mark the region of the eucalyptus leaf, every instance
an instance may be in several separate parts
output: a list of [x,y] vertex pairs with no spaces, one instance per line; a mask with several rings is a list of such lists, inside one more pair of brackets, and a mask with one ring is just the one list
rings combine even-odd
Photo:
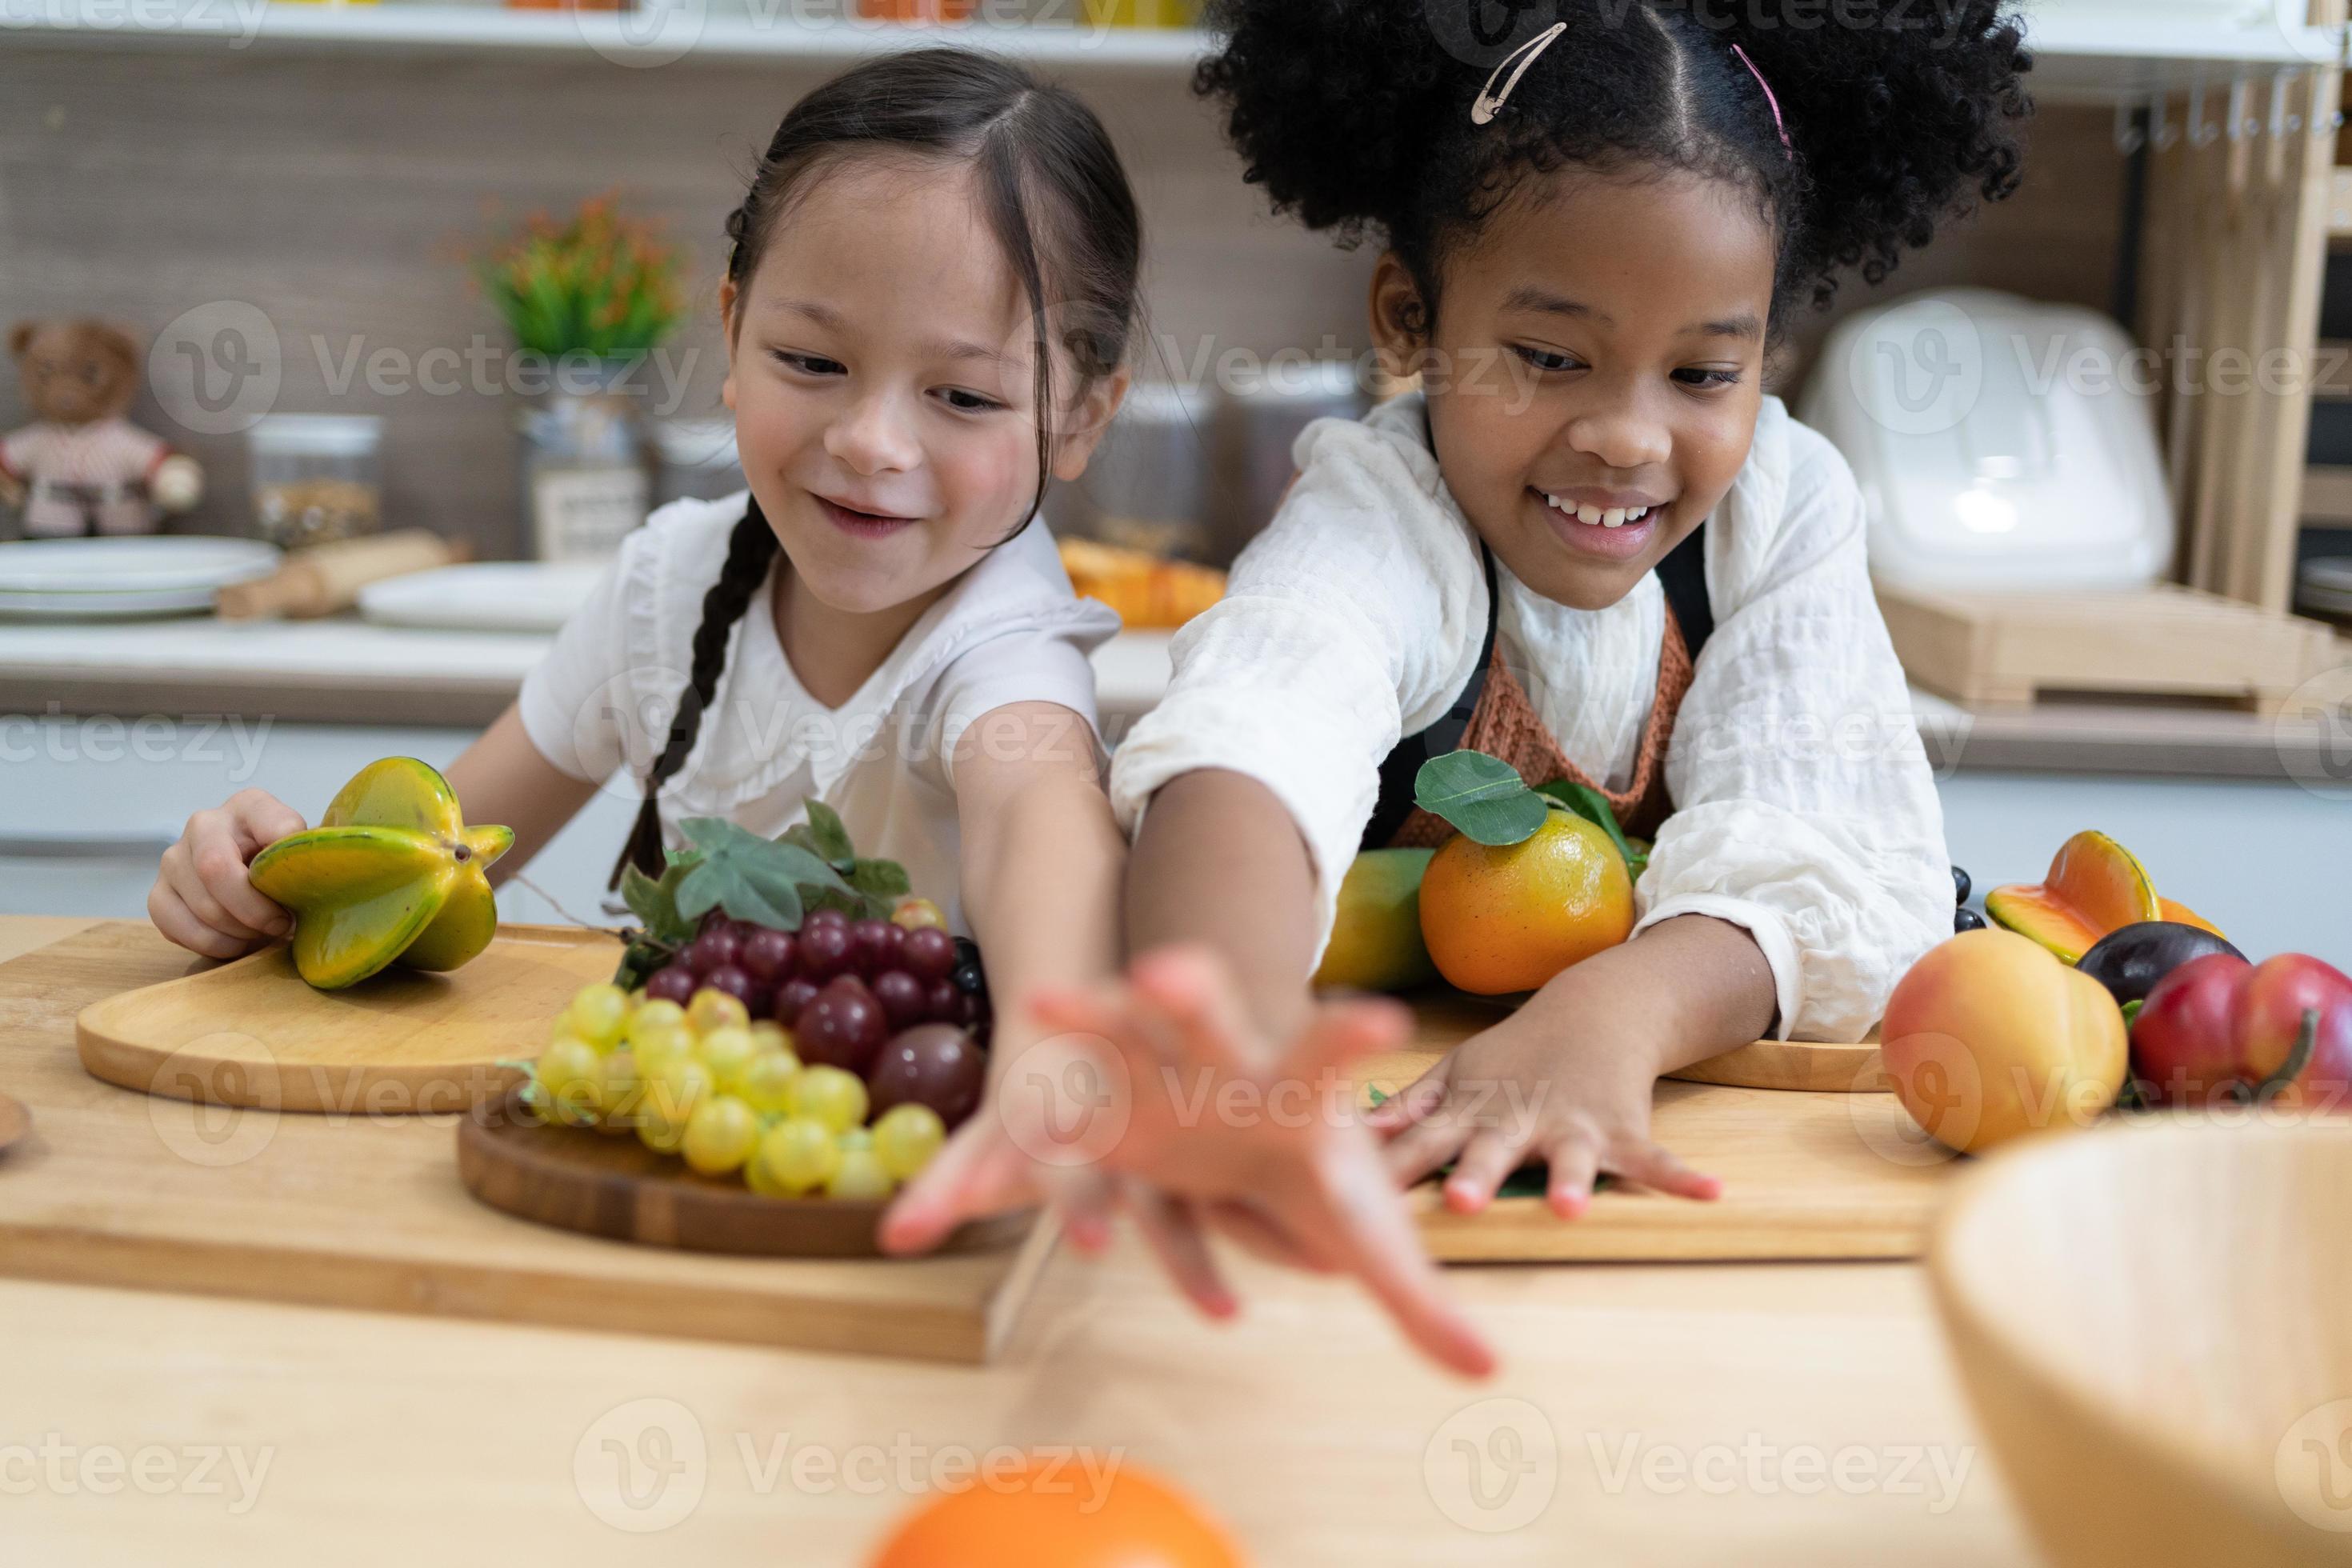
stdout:
[[1491,847],[1516,845],[1531,837],[1543,824],[1547,805],[1507,763],[1476,751],[1460,750],[1424,762],[1415,776],[1415,802],[1421,808],[1443,818],[1475,842]]
[[1537,787],[1537,794],[1559,801],[1568,809],[1601,828],[1620,853],[1633,877],[1638,879],[1646,865],[1646,853],[1637,853],[1624,835],[1605,795],[1588,785],[1562,780]]
[[804,805],[815,852],[837,871],[846,875],[852,868],[856,856],[850,837],[837,812],[821,801],[812,798]]

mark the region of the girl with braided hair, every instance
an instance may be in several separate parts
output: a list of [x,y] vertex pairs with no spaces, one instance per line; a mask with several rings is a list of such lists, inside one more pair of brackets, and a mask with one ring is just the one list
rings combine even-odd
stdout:
[[[1076,597],[1037,510],[1049,482],[1077,479],[1126,391],[1128,342],[1138,314],[1140,221],[1122,165],[1098,118],[1074,95],[1002,58],[950,48],[886,55],[817,88],[785,114],[726,230],[732,244],[719,296],[744,494],[666,506],[637,531],[512,705],[446,773],[468,819],[510,825],[517,840],[492,879],[525,864],[609,778],[643,795],[636,824],[616,864],[658,875],[686,818],[714,816],[773,837],[826,801],[866,854],[898,860],[958,930],[981,939],[1000,1014],[992,1054],[1000,1075],[1025,1046],[1019,999],[1034,985],[1107,975],[1118,960],[1118,890],[1125,847],[1104,797],[1089,652],[1118,626],[1107,606]],[[165,861],[150,909],[163,933],[205,955],[227,958],[289,931],[290,917],[249,885],[247,861],[303,820],[257,790],[196,816]],[[991,1193],[1020,1186],[1025,1163],[976,1115],[931,1167],[944,1182],[980,1174]]]

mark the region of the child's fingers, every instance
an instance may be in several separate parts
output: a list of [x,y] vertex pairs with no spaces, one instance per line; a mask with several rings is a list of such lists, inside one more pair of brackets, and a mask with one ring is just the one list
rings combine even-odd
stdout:
[[1229,1319],[1238,1311],[1238,1304],[1214,1260],[1196,1216],[1189,1206],[1144,1184],[1130,1182],[1124,1184],[1125,1195],[1148,1244],[1181,1292],[1210,1318]]
[[1181,1049],[1181,1058],[1195,1065],[1232,1069],[1247,1060],[1246,1041],[1253,1037],[1222,963],[1206,948],[1189,945],[1159,949],[1137,958],[1130,966],[1131,984],[1137,997],[1156,1010]]
[[192,818],[182,845],[186,861],[204,889],[230,920],[237,923],[234,933],[257,938],[285,934],[294,924],[287,911],[251,885],[246,845],[232,817],[222,812],[204,812]]
[[1415,1345],[1437,1363],[1469,1376],[1484,1376],[1493,1370],[1496,1357],[1486,1341],[1444,1289],[1436,1266],[1429,1259],[1400,1194],[1387,1185],[1377,1161],[1365,1160],[1336,1173],[1328,1189],[1334,1210],[1332,1233],[1345,1248],[1352,1270],[1381,1301]]
[[1476,1214],[1491,1204],[1496,1189],[1518,1168],[1530,1140],[1527,1131],[1516,1127],[1482,1129],[1471,1137],[1454,1171],[1444,1181],[1444,1196],[1448,1207],[1460,1214]]
[[251,944],[228,936],[201,921],[190,910],[165,879],[160,879],[149,894],[148,911],[158,931],[172,942],[205,957],[223,960],[240,956]]
[[1115,1194],[1108,1179],[1092,1172],[1064,1171],[1040,1172],[1040,1177],[1051,1206],[1064,1226],[1065,1235],[1077,1250],[1090,1256],[1098,1256],[1108,1248],[1114,1235]]
[[1647,1140],[1626,1140],[1621,1143],[1608,1165],[1621,1177],[1658,1192],[1700,1201],[1711,1201],[1720,1195],[1721,1184],[1718,1178],[1695,1171],[1669,1151]]
[[1590,1136],[1583,1133],[1573,1133],[1554,1142],[1546,1154],[1549,1168],[1547,1196],[1551,1210],[1562,1219],[1580,1218],[1589,1207],[1599,1172],[1599,1151]]
[[247,789],[230,798],[226,806],[241,841],[239,846],[249,855],[283,837],[305,830],[307,825],[300,814],[260,789]]
[[1025,1156],[1002,1138],[994,1125],[975,1122],[967,1124],[895,1200],[885,1214],[877,1235],[884,1251],[894,1254],[922,1253],[936,1247],[959,1226],[971,1219],[1024,1206],[1040,1199]]
[[1464,1127],[1457,1119],[1447,1113],[1419,1121],[1390,1138],[1381,1152],[1387,1170],[1397,1187],[1410,1187],[1460,1153],[1473,1130]]
[[[231,914],[207,887],[184,843],[173,846],[161,859],[161,876],[194,919],[230,942],[232,953],[241,952],[265,939],[264,933]],[[215,948],[200,949],[214,956],[224,956]]]
[[1446,1103],[1454,1057],[1450,1053],[1418,1078],[1367,1113],[1366,1123],[1375,1131],[1391,1137],[1426,1120]]

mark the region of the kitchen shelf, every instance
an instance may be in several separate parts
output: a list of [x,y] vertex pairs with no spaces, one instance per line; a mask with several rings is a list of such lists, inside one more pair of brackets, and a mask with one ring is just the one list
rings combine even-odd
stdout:
[[[195,45],[409,52],[594,54],[625,64],[656,64],[683,57],[849,60],[893,48],[946,41],[991,49],[1048,65],[1181,72],[1201,58],[1208,36],[1197,30],[1053,25],[914,25],[806,15],[811,6],[784,0],[672,0],[638,12],[562,12],[436,4],[317,5],[272,0],[43,0],[37,7],[10,8],[0,29],[48,45],[116,47]],[[2318,65],[2339,58],[2340,28],[2229,25],[2117,14],[2111,16],[2036,16],[2031,19],[2034,91],[2042,98],[2110,101],[2188,87],[2201,73],[2256,72]],[[1066,0],[1063,10],[1082,16],[1079,0]]]

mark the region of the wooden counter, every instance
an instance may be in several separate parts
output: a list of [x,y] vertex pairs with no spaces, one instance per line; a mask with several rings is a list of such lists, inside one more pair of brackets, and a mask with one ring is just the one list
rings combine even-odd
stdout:
[[[1116,1449],[1173,1478],[1223,1516],[1260,1565],[1518,1563],[1969,1563],[2032,1561],[1997,1473],[1961,1404],[1918,1269],[1910,1265],[1490,1267],[1449,1275],[1498,1342],[1506,1364],[1487,1385],[1465,1385],[1410,1361],[1383,1321],[1349,1289],[1233,1261],[1248,1308],[1223,1330],[1198,1321],[1161,1286],[1140,1248],[1125,1242],[1104,1260],[1056,1256],[997,1365],[980,1368],[0,1280],[0,1325],[13,1352],[0,1384],[0,1531],[12,1563],[854,1563],[942,1468],[1007,1444]],[[0,952],[72,930],[0,918]],[[1466,1466],[1481,1451],[1490,1458],[1482,1509]],[[631,1531],[676,1513],[652,1550]],[[7,1019],[0,1016],[0,1090],[8,1087]],[[352,1123],[353,1160],[366,1159],[367,1126]],[[638,1507],[615,1488],[626,1455]]]

